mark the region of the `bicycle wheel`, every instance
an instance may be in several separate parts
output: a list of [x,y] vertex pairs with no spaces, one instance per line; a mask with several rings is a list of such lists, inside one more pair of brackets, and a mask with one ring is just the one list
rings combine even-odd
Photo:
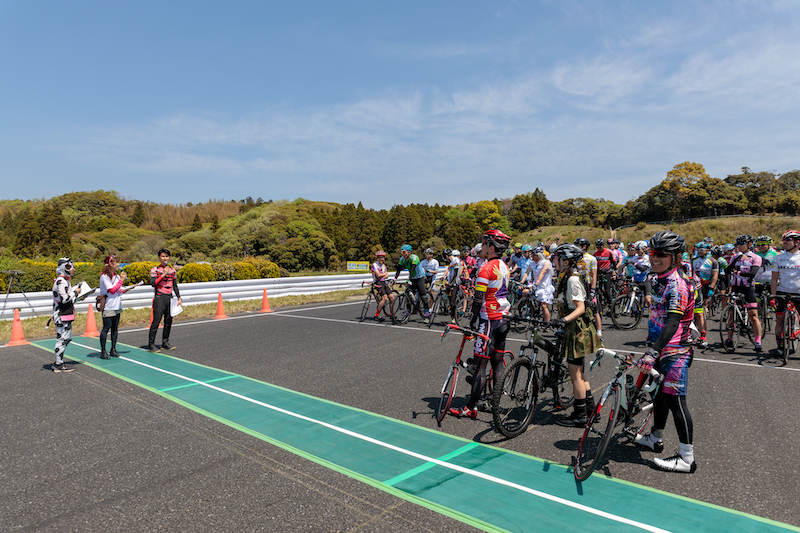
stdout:
[[427,325],[429,329],[430,329],[434,322],[434,320],[437,314],[444,314],[441,311],[443,291],[441,289],[439,293],[436,297],[433,303],[430,315],[428,324]]
[[393,303],[391,313],[392,321],[396,324],[404,324],[409,321],[410,315],[409,308],[410,302],[407,301],[407,295],[403,293],[396,297]]
[[459,369],[456,363],[450,367],[450,368],[446,379],[442,387],[440,400],[437,408],[436,415],[437,422],[440,423],[446,415],[451,405],[452,399],[454,395],[458,379]]
[[767,332],[771,331],[771,326],[772,318],[769,312],[770,308],[767,302],[766,296],[762,296],[759,300],[758,305],[758,315],[761,322],[762,328],[762,336],[764,336]]
[[471,317],[471,305],[472,301],[471,296],[466,296],[462,290],[459,294],[456,300],[455,318],[457,325],[468,325]]
[[360,322],[363,322],[367,316],[370,303],[373,297],[371,290],[367,295],[363,305],[361,314],[360,318]]
[[[739,340],[740,333],[738,327],[739,325],[736,319],[736,312],[735,305],[729,304],[724,309],[720,317],[720,324],[719,328],[721,341],[724,350],[729,353],[733,353],[739,345],[740,338]],[[727,339],[731,341],[730,343],[726,343]],[[728,325],[730,320],[730,332]]]
[[737,319],[739,324],[738,329],[742,335],[746,336],[748,340],[752,343],[753,342],[754,336],[752,320],[749,318],[747,309],[740,308],[737,313]]
[[515,314],[519,321],[514,321],[513,329],[518,333],[525,333],[530,327],[530,321],[534,314],[535,313],[534,304],[528,297],[519,302]]
[[787,309],[784,314],[783,325],[784,326],[783,333],[784,340],[783,345],[783,351],[782,356],[784,365],[788,363],[788,357],[790,353],[794,353],[795,349],[795,338],[794,334],[797,327],[797,317],[795,312],[791,312]]
[[633,441],[637,435],[644,434],[646,426],[652,418],[653,412],[653,403],[645,398],[646,392],[641,391],[637,399],[636,406],[634,407],[632,416],[628,419],[623,431]]
[[614,299],[611,305],[611,316],[613,324],[620,329],[627,330],[633,329],[640,323],[642,316],[642,311],[638,299],[631,295],[623,295]]
[[552,390],[554,398],[554,408],[566,410],[574,403],[574,397],[572,383],[567,368],[559,363],[553,371],[552,380],[553,378]]
[[535,412],[538,399],[538,374],[536,368],[528,357],[522,357],[507,366],[499,380],[499,385],[494,391],[492,398],[492,411],[495,428],[503,435],[508,438],[512,438],[522,434],[530,423]]
[[614,384],[605,400],[601,400],[594,412],[590,414],[588,422],[578,447],[577,455],[574,473],[576,480],[582,481],[588,478],[601,462],[613,434],[619,407],[619,396],[618,385]]
[[721,301],[721,296],[716,292],[710,299],[707,307],[708,317],[715,317],[718,313],[720,309]]

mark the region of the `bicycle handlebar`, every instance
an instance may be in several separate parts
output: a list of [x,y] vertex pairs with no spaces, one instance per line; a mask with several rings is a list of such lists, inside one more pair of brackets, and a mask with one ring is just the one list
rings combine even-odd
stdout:
[[489,338],[488,336],[477,331],[464,327],[459,326],[454,324],[448,324],[445,328],[441,336],[442,341],[450,330],[455,330],[459,333],[465,336],[472,337],[479,337],[488,342]]
[[[630,352],[626,358],[612,350],[605,348],[600,348],[597,352],[595,359],[591,363],[590,370],[593,370],[599,363],[604,354],[608,353],[622,363],[631,366],[635,365],[634,354]],[[647,392],[651,392],[656,389],[663,379],[663,375],[654,368],[651,368],[648,373],[654,378],[652,383],[642,388]]]

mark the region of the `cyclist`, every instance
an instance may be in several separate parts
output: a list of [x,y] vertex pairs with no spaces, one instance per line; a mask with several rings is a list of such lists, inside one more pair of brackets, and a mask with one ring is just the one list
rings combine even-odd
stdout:
[[627,260],[632,267],[632,281],[643,291],[646,305],[649,309],[652,303],[652,285],[649,280],[650,268],[651,266],[649,256],[647,253],[647,243],[644,241],[638,241],[635,245],[635,255],[631,258]]
[[456,303],[461,284],[466,272],[466,267],[460,256],[459,250],[452,250],[449,263],[445,275],[445,290],[447,291],[450,308],[451,321],[455,324]]
[[686,247],[684,238],[670,231],[660,231],[650,239],[650,255],[652,271],[657,275],[653,288],[653,303],[649,320],[649,330],[656,340],[637,363],[645,373],[654,367],[665,377],[661,392],[655,396],[653,405],[654,421],[651,433],[637,436],[635,442],[660,454],[664,448],[662,438],[668,416],[672,412],[680,443],[679,454],[665,459],[655,457],[654,462],[659,468],[669,471],[692,473],[696,471],[693,446],[693,422],[686,403],[688,369],[692,360],[692,350],[690,330],[694,313],[694,283],[681,267],[681,255]]
[[529,244],[525,244],[521,246],[521,256],[517,257],[516,255],[512,256],[512,263],[510,272],[512,279],[519,280],[524,275],[531,260],[531,254],[533,247]]
[[697,244],[697,252],[698,256],[693,263],[693,270],[696,283],[698,287],[698,293],[695,304],[695,323],[700,332],[699,346],[704,349],[708,347],[707,334],[707,321],[705,313],[705,309],[708,301],[713,295],[718,283],[719,273],[719,265],[716,259],[709,253],[712,245],[705,240]]
[[[615,259],[614,254],[610,249],[606,247],[606,243],[605,239],[596,239],[595,244],[597,249],[594,255],[597,261],[598,276],[597,279],[597,289],[602,292],[605,299],[605,305],[610,307],[610,304],[613,299],[611,289],[611,282],[615,275]],[[601,323],[597,328],[601,332]]]
[[786,301],[775,299],[775,295],[791,297],[796,306],[800,307],[800,232],[796,230],[789,230],[782,235],[784,251],[776,256],[773,261],[774,267],[771,274],[771,280],[770,293],[773,297],[770,302],[776,310],[776,325],[775,330],[778,348],[770,351],[770,356],[781,357],[784,348],[782,340],[783,334],[783,316],[785,312]]
[[387,266],[385,265],[386,253],[382,250],[376,251],[376,260],[371,266],[371,271],[374,283],[382,299],[378,303],[377,310],[374,316],[375,319],[382,322],[384,319],[381,315],[381,311],[388,301],[391,304],[395,298],[388,283],[389,276]]
[[762,264],[754,280],[755,281],[756,293],[759,298],[765,298],[770,289],[772,266],[774,259],[778,254],[776,250],[772,247],[773,240],[770,236],[762,235],[755,239],[754,251],[762,260]]
[[476,339],[474,347],[474,359],[476,366],[471,392],[467,405],[460,408],[450,408],[450,414],[459,417],[465,416],[471,418],[477,418],[477,402],[487,383],[486,366],[491,360],[495,387],[502,369],[503,359],[501,351],[505,349],[505,341],[509,327],[506,319],[510,305],[507,297],[510,278],[509,269],[501,259],[503,253],[509,245],[510,238],[500,230],[490,229],[483,235],[481,254],[487,261],[481,268],[476,281],[470,327],[489,337],[488,345],[480,336]]
[[587,238],[579,237],[573,243],[583,250],[583,256],[575,266],[580,274],[583,281],[589,288],[588,300],[590,307],[595,311],[595,323],[598,336],[602,341],[602,324],[600,315],[597,309],[596,291],[598,280],[598,274],[597,259],[587,251],[591,243]]
[[412,290],[416,291],[419,297],[420,306],[424,305],[423,310],[426,322],[430,318],[431,304],[425,284],[425,274],[418,256],[412,253],[412,247],[408,244],[401,245],[401,259],[399,260],[397,270],[394,279],[395,282],[404,268],[409,271],[410,287]]
[[[737,237],[735,245],[737,253],[731,261],[727,270],[731,291],[744,295],[745,307],[752,322],[754,337],[754,349],[757,353],[762,351],[761,337],[762,333],[761,324],[758,316],[755,290],[753,280],[761,265],[761,258],[750,250],[754,239],[751,234],[742,234]],[[729,330],[729,338],[725,340],[725,346],[732,346],[731,332]]]
[[552,282],[552,264],[545,256],[544,251],[544,247],[540,245],[532,251],[532,257],[522,276],[521,281],[523,284],[529,281],[530,289],[526,288],[523,292],[523,297],[528,295],[529,289],[533,291],[535,299],[539,302],[542,308],[542,317],[544,321],[550,321],[550,313],[548,305],[553,303],[553,297],[555,289]]
[[594,411],[595,406],[589,383],[585,378],[584,371],[585,355],[596,351],[603,345],[593,324],[593,314],[586,302],[589,297],[576,264],[583,258],[583,251],[575,245],[566,243],[558,247],[555,252],[555,264],[560,273],[555,299],[561,318],[550,320],[553,325],[564,329],[560,356],[566,357],[575,399],[573,414],[557,419],[559,425],[570,427],[585,427],[589,414]]
[[420,263],[425,274],[425,281],[426,287],[430,292],[433,298],[433,292],[434,284],[439,268],[439,264],[438,260],[434,258],[434,252],[432,248],[427,248],[425,251],[425,258]]

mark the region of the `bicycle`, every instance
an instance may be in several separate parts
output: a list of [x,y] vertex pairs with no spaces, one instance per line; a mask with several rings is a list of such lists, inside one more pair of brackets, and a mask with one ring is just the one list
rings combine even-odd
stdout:
[[[640,373],[638,380],[634,382],[633,376],[625,373],[635,365],[632,354],[624,357],[609,349],[601,348],[590,366],[590,371],[599,365],[600,361],[605,354],[613,356],[618,362],[616,373],[608,385],[589,418],[578,447],[577,456],[574,462],[574,475],[577,481],[586,480],[602,461],[616,427],[621,424],[623,434],[634,440],[637,435],[641,435],[652,417],[653,401],[663,381],[663,377],[656,369],[651,369],[648,374]],[[650,382],[644,386],[645,379],[650,376]]]
[[782,359],[783,365],[788,364],[788,356],[795,353],[798,341],[798,337],[800,337],[800,316],[796,307],[794,301],[800,300],[800,297],[795,299],[786,295],[778,295],[774,298],[786,301],[786,305],[783,320],[783,330],[779,344],[779,349],[782,344]]
[[765,284],[765,286],[758,288],[756,293],[757,297],[758,311],[758,315],[761,321],[762,327],[764,334],[772,330],[772,323],[775,318],[773,309],[769,304],[769,286]]
[[419,295],[416,290],[412,288],[412,282],[409,280],[404,283],[405,287],[404,291],[396,296],[391,311],[391,317],[394,324],[403,324],[407,323],[411,316],[416,312],[425,320],[429,319],[426,315],[426,311],[422,308]]
[[[436,315],[447,316],[451,316],[450,296],[442,284],[433,303],[428,324],[429,329],[433,325]],[[458,291],[455,304],[455,309],[454,318],[456,325],[465,320],[468,321],[471,315],[471,301],[469,306],[464,305],[467,298],[462,285],[448,287],[450,291],[454,290]],[[465,308],[470,307],[470,309]]]
[[[556,339],[554,343],[543,338],[536,326],[544,328],[552,327],[549,323],[537,320],[531,320],[532,329],[528,343],[520,348],[519,357],[506,367],[492,396],[492,410],[495,427],[503,435],[508,438],[513,438],[523,433],[532,421],[537,406],[539,393],[551,388],[554,399],[554,409],[566,409],[571,406],[574,400],[569,372],[560,353],[561,344],[564,332],[560,329],[555,332]],[[538,357],[540,348],[548,354],[546,362]],[[532,350],[532,355],[526,355],[526,350]]]
[[722,296],[719,291],[715,291],[713,295],[708,299],[706,310],[708,318],[715,317],[719,313],[721,306],[722,300]]
[[[360,322],[363,322],[368,315],[368,310],[373,300],[378,306],[382,298],[377,285],[373,282],[362,281],[362,289],[365,284],[369,283],[370,287],[365,299],[360,317]],[[391,318],[391,298],[383,307],[383,312],[386,317]],[[391,290],[394,300],[399,296],[399,292],[395,290]]]
[[[729,353],[734,353],[736,349],[740,344],[740,337],[743,333],[752,343],[753,339],[753,333],[752,324],[743,302],[743,296],[738,293],[733,293],[729,295],[729,302],[722,312],[720,319],[720,336],[724,350]],[[731,344],[726,344],[727,339],[731,341]]]
[[644,296],[640,288],[634,283],[627,284],[622,294],[614,299],[611,304],[611,315],[612,321],[617,328],[625,330],[634,329],[640,322],[642,318],[645,305]]
[[[449,331],[454,330],[462,335],[462,339],[460,347],[455,359],[450,368],[446,379],[442,387],[441,392],[440,400],[435,413],[435,417],[440,424],[449,411],[456,388],[459,373],[462,369],[468,372],[468,374],[474,377],[471,358],[464,362],[461,357],[465,345],[468,340],[473,340],[480,336],[486,343],[485,346],[488,347],[489,337],[474,330],[452,324],[448,324],[444,329],[441,338],[442,342]],[[493,386],[493,370],[490,365],[489,379],[487,381],[487,388],[490,395],[492,394]],[[515,355],[510,351],[503,351],[505,364],[507,356],[512,361]]]

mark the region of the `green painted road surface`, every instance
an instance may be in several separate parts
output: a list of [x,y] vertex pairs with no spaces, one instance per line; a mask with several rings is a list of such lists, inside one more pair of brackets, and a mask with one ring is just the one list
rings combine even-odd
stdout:
[[[100,360],[93,340],[78,337],[69,345],[66,356],[167,398],[218,421],[394,495],[488,531],[551,531],[579,529],[596,533],[638,531],[666,532],[773,531],[800,531],[799,528],[595,474],[585,482],[576,484],[570,467],[456,437],[177,358],[129,347],[131,356]],[[40,341],[33,344],[52,353],[55,341]]]

